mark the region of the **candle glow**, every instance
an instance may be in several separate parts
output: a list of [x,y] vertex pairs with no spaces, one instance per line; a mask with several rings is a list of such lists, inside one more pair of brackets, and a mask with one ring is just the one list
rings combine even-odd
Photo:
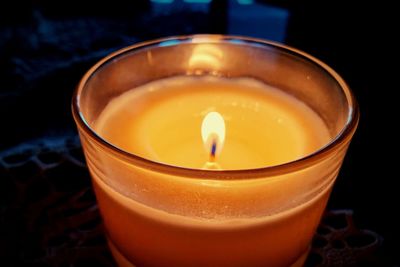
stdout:
[[311,56],[292,48],[251,38],[214,35],[196,35],[182,38],[155,40],[123,49],[105,58],[86,74],[79,85],[74,97],[73,112],[79,131],[111,251],[119,267],[146,266],[207,266],[238,267],[242,266],[299,267],[303,265],[347,148],[358,122],[358,109],[349,89],[335,72]]

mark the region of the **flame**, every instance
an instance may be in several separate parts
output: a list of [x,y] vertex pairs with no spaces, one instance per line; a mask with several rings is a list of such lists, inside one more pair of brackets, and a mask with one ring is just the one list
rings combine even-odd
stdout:
[[224,143],[225,137],[225,123],[223,118],[220,113],[212,111],[214,112],[210,112],[204,117],[201,128],[201,133],[204,145],[207,151],[210,152],[210,160],[213,161],[216,155],[218,155],[221,151]]

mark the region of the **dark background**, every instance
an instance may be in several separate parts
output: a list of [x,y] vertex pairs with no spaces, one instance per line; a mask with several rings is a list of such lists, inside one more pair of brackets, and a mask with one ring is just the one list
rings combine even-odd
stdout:
[[254,36],[279,41],[303,50],[321,59],[341,74],[353,90],[359,102],[361,110],[361,121],[345,161],[329,205],[333,208],[349,208],[354,210],[356,222],[361,228],[371,229],[384,237],[384,246],[386,257],[395,263],[399,262],[400,221],[397,217],[400,209],[399,200],[400,191],[397,181],[400,177],[398,170],[400,166],[398,153],[399,135],[395,128],[399,122],[397,92],[399,88],[397,58],[398,52],[393,39],[399,32],[397,25],[399,15],[394,7],[382,1],[364,1],[360,4],[336,1],[321,1],[317,3],[301,1],[247,1],[225,0],[203,1],[164,0],[152,1],[97,1],[84,7],[81,1],[66,1],[38,0],[26,2],[13,1],[1,5],[0,14],[0,151],[37,138],[59,136],[76,132],[70,112],[70,101],[73,89],[86,70],[98,60],[113,51],[136,42],[165,36],[198,33],[223,33]]

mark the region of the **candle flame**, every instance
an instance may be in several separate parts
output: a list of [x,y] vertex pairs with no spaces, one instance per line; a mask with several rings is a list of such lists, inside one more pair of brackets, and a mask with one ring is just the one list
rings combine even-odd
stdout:
[[225,123],[223,118],[220,113],[212,111],[214,112],[210,112],[204,117],[201,128],[201,133],[203,142],[207,151],[210,152],[210,161],[214,161],[216,156],[221,152],[222,148],[225,138]]

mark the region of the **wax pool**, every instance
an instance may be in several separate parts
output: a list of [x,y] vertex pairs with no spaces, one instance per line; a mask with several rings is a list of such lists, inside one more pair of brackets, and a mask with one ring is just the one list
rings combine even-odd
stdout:
[[211,111],[218,111],[226,121],[226,139],[217,160],[222,169],[248,169],[276,165],[295,160],[313,152],[320,148],[329,141],[330,136],[324,123],[308,106],[293,97],[278,90],[251,79],[226,79],[211,77],[196,78],[186,77],[175,77],[154,82],[127,92],[111,101],[97,120],[96,131],[106,140],[124,150],[151,160],[177,166],[193,168],[201,168],[208,159],[210,151],[205,150],[201,134],[201,126],[203,118]]
[[[249,178],[245,175],[239,179],[202,179],[161,172],[126,163],[110,154],[100,151],[86,154],[91,171],[98,201],[113,254],[120,265],[125,265],[128,260],[138,266],[292,266],[301,264],[326,203],[340,161],[327,167],[325,163],[317,164],[302,171],[266,177]],[[113,99],[104,109],[95,123],[95,131],[104,139],[123,150],[150,160],[183,167],[201,169],[209,158],[209,151],[205,150],[201,134],[202,121],[209,112],[216,111],[223,117],[226,127],[225,142],[216,160],[222,169],[249,169],[281,164],[301,158],[324,146],[331,138],[323,121],[304,103],[281,91],[248,78],[232,79],[209,77],[175,77],[153,82],[125,93]],[[87,144],[86,151],[94,148]],[[100,171],[99,164],[107,167]]]

